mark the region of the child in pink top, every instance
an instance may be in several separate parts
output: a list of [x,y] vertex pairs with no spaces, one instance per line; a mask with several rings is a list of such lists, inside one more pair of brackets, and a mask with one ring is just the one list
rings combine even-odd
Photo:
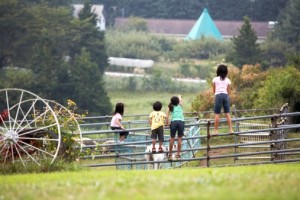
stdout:
[[231,81],[226,77],[228,72],[227,66],[222,64],[218,66],[216,73],[217,73],[217,77],[214,77],[212,83],[213,81],[213,91],[215,95],[214,109],[215,117],[215,125],[214,134],[218,134],[218,129],[220,117],[221,110],[223,107],[229,128],[229,133],[233,133],[230,112],[230,101],[229,97],[230,91],[230,87]]
[[[115,109],[114,114],[111,121],[110,126],[112,130],[125,130],[125,129],[121,122],[122,121],[122,117],[124,112],[124,104],[122,103],[117,103]],[[119,139],[119,143],[125,142],[124,141],[126,137],[127,139],[127,137],[129,133],[128,131],[121,131],[123,132],[119,132],[120,136]]]

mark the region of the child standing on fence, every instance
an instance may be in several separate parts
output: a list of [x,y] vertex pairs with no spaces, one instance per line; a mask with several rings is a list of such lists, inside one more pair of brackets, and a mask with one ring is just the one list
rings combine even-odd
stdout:
[[213,134],[218,134],[218,129],[220,118],[221,109],[223,108],[227,121],[229,128],[229,133],[233,133],[230,112],[230,101],[229,97],[230,91],[230,86],[231,82],[227,77],[228,70],[226,65],[220,64],[218,67],[216,72],[217,76],[213,78],[213,90],[215,97],[214,103],[215,123],[215,128]]
[[168,160],[172,160],[172,154],[175,137],[177,131],[177,150],[176,159],[180,159],[180,154],[182,142],[182,138],[184,134],[184,118],[182,104],[182,99],[181,95],[177,96],[172,97],[168,106],[167,116],[166,121],[166,125],[168,125],[169,121],[169,117],[171,116],[170,130],[170,134],[169,153]]
[[[125,129],[121,122],[122,121],[122,117],[124,112],[124,104],[122,103],[117,103],[115,107],[115,112],[114,110],[113,116],[111,121],[110,126],[112,130],[125,130]],[[119,139],[118,143],[123,143],[125,139],[128,136],[129,132],[127,131],[121,131],[123,132],[119,132]]]
[[152,147],[152,153],[155,153],[156,151],[155,145],[156,143],[157,137],[159,141],[159,145],[158,152],[160,153],[164,152],[162,147],[164,139],[164,125],[166,117],[166,114],[160,110],[162,109],[162,103],[158,101],[153,104],[153,111],[150,113],[149,118],[149,123],[151,127],[151,131]]

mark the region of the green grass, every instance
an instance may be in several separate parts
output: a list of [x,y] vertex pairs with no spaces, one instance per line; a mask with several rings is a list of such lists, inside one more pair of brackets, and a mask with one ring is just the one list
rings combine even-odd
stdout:
[[[122,92],[118,91],[114,92],[111,91],[107,93],[113,105],[114,105],[118,102],[123,102],[125,105],[124,111],[124,115],[149,115],[153,110],[152,106],[155,101],[161,101],[163,105],[162,111],[166,112],[171,98],[174,95],[179,95],[175,93],[153,92],[147,92],[143,93],[137,92],[132,92],[126,91]],[[197,94],[193,93],[180,93],[183,97],[184,107],[184,112],[189,112],[191,108],[191,103],[196,97]]]
[[262,199],[267,200],[286,199],[290,200],[295,199],[300,199],[299,193],[300,175],[300,163],[292,164],[249,166],[239,167],[215,168],[189,168],[173,170],[145,171],[132,171],[96,170],[92,169],[78,172],[62,172],[39,174],[6,175],[0,177],[0,199],[41,199],[45,200],[56,199],[83,199],[87,200],[102,199],[117,200],[128,199],[132,200],[139,199],[148,200],[161,199],[228,199]]

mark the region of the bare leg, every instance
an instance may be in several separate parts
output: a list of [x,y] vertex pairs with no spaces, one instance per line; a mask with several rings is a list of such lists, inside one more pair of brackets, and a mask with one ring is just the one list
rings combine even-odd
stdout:
[[125,135],[121,135],[123,136],[120,136],[119,140],[122,141],[125,139]]
[[162,149],[162,146],[163,142],[161,141],[159,141],[159,148]]
[[155,148],[156,140],[152,139],[152,148]]
[[172,155],[173,147],[173,146],[175,138],[170,138],[169,147],[169,158],[172,158],[173,153]]
[[229,128],[229,133],[233,133],[234,132],[232,128],[232,125],[230,113],[225,113],[227,120],[227,121]]
[[181,156],[180,155],[182,143],[182,137],[178,137],[177,140],[178,147],[177,148],[177,155]]
[[220,114],[215,114],[215,128],[213,134],[218,134],[218,129],[220,117]]
[[156,146],[155,148],[156,140],[154,139],[152,139],[152,151],[153,153],[156,152]]

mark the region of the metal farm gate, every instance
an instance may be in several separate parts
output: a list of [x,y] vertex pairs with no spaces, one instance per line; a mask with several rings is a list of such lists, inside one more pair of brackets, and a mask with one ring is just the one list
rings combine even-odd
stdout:
[[[126,140],[126,143],[120,144],[115,147],[116,159],[115,158],[116,164],[116,169],[126,170],[137,169],[148,169],[147,164],[133,164],[136,162],[145,161],[145,155],[144,157],[145,150],[148,145],[147,142],[151,141],[150,135],[149,133],[141,134],[137,134],[131,133]],[[184,138],[194,137],[191,139],[187,139],[182,141],[182,151],[181,158],[184,159],[194,158],[197,151],[184,151],[191,148],[201,148],[200,130],[200,126],[192,126],[186,129],[184,133]],[[163,169],[170,168],[179,167],[187,161],[183,162],[170,162],[162,163],[161,165]],[[169,141],[170,137],[165,135],[165,137],[163,145],[167,147],[169,146]],[[118,165],[118,163],[125,163],[127,162],[131,162],[131,164],[126,165]],[[130,154],[132,154],[127,156],[123,156],[125,155]],[[116,141],[119,139],[117,138],[114,140]]]

